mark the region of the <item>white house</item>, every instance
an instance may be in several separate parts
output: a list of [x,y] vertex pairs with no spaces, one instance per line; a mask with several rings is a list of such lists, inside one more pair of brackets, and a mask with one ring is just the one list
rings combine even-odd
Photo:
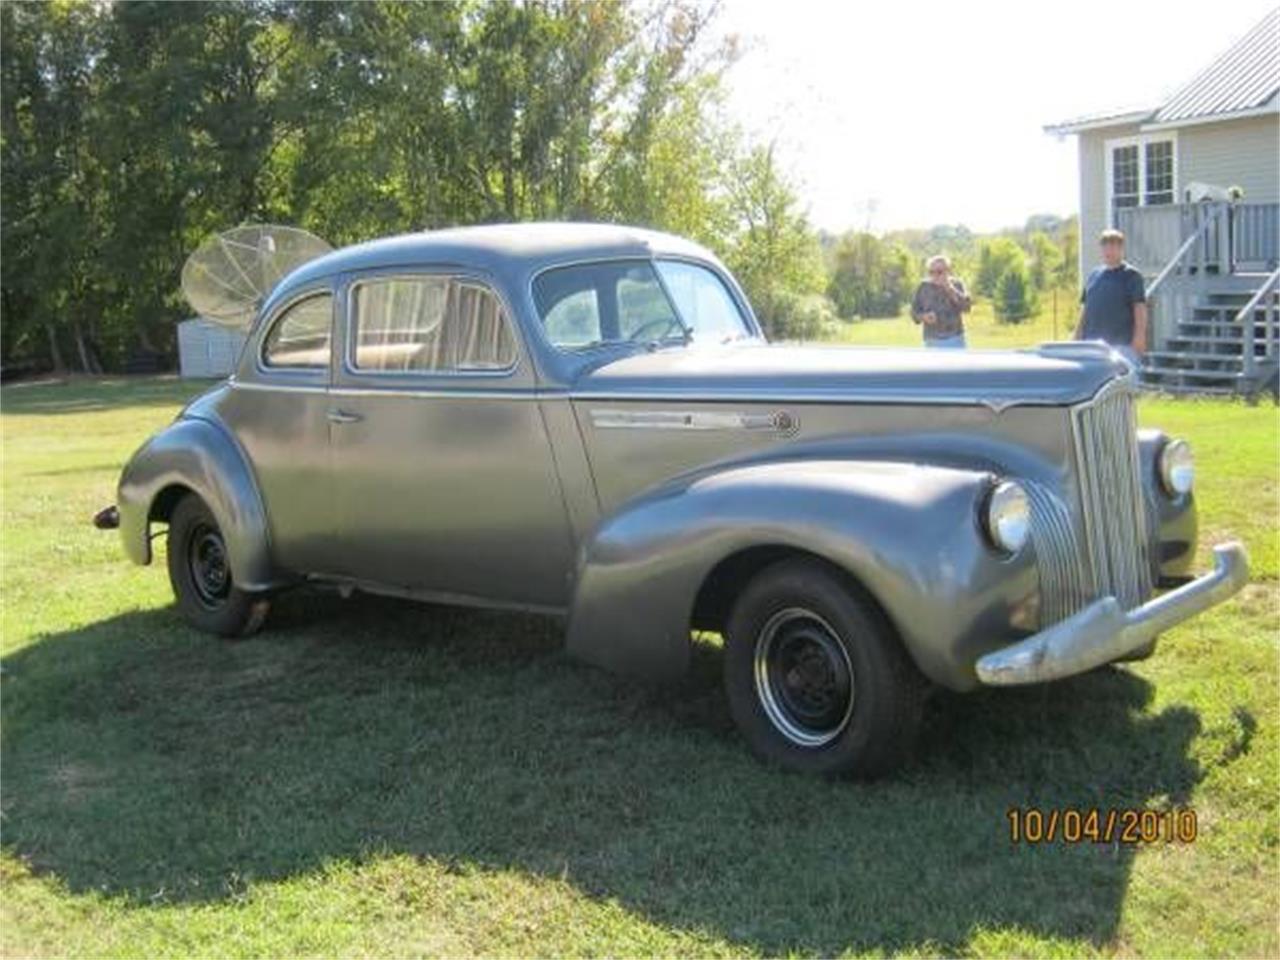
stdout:
[[1253,393],[1273,380],[1280,362],[1280,277],[1276,269],[1280,264],[1280,11],[1278,7],[1164,102],[1135,110],[1114,110],[1052,124],[1044,129],[1059,136],[1075,135],[1078,140],[1082,275],[1097,257],[1092,241],[1103,228],[1114,225],[1126,233],[1128,258],[1147,275],[1156,345],[1148,360],[1146,379],[1168,389],[1218,389]]

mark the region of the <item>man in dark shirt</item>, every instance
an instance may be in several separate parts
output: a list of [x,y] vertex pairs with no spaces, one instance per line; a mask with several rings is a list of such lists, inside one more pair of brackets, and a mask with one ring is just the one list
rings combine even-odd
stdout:
[[1124,236],[1119,230],[1109,229],[1100,234],[1100,245],[1103,264],[1091,271],[1086,279],[1081,297],[1082,309],[1075,339],[1086,340],[1102,340],[1113,346],[1135,366],[1141,366],[1141,357],[1147,348],[1148,317],[1142,273],[1124,261]]
[[931,257],[927,264],[928,278],[921,282],[913,298],[911,312],[914,322],[922,325],[925,347],[964,348],[966,343],[962,315],[971,308],[971,300],[962,282],[950,276],[950,262],[944,255]]

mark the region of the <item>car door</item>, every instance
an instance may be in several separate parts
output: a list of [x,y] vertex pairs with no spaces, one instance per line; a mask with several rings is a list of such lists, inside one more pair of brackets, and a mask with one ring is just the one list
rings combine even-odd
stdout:
[[567,605],[573,550],[559,483],[535,389],[536,380],[512,317],[501,296],[482,277],[450,271],[420,270],[352,275],[343,287],[344,347],[330,396],[331,445],[344,573],[356,579],[459,599],[558,608]]
[[281,569],[300,574],[336,572],[333,493],[330,465],[330,427],[327,419],[334,333],[335,297],[331,280],[325,279],[302,289],[270,312],[246,349],[236,375],[218,411],[245,452],[264,501],[273,560]]

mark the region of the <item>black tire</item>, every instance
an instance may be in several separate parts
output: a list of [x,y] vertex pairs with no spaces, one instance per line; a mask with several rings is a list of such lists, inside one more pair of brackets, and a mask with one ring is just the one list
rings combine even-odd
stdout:
[[179,610],[188,623],[202,631],[225,637],[244,637],[260,628],[269,610],[269,601],[265,594],[242,591],[234,582],[222,533],[212,513],[198,495],[188,494],[175,506],[170,516],[167,539],[167,559],[169,576]]
[[727,627],[724,678],[732,716],[753,751],[769,762],[804,773],[872,778],[893,770],[909,758],[920,723],[928,685],[902,647],[898,637],[875,603],[855,584],[818,560],[799,559],[780,562],[761,571],[750,581],[734,605]]

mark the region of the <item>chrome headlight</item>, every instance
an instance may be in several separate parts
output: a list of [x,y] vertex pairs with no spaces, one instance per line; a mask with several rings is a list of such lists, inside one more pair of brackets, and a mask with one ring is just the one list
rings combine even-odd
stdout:
[[1158,463],[1160,481],[1166,493],[1174,497],[1187,494],[1192,490],[1194,483],[1194,462],[1189,444],[1182,439],[1174,439],[1166,443],[1160,453]]
[[1025,490],[1016,481],[1006,480],[997,484],[986,499],[983,511],[983,527],[991,543],[997,548],[1011,555],[1019,552],[1025,545],[1029,537],[1031,516],[1030,503]]

